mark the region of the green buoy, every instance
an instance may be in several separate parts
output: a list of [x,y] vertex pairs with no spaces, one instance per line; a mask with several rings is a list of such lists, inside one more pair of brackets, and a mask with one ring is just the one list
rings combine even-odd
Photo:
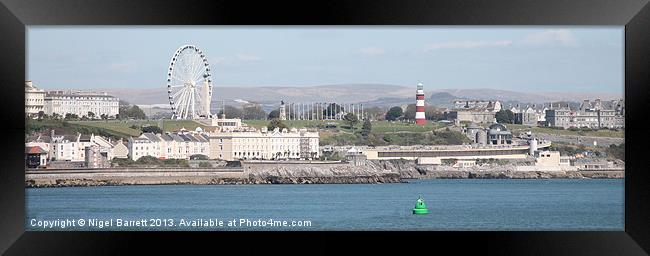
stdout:
[[414,210],[413,208],[413,214],[424,215],[424,214],[428,214],[429,212],[421,196],[418,197]]

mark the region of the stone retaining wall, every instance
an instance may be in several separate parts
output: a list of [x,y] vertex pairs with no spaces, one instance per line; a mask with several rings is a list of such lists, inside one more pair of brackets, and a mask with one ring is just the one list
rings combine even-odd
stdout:
[[121,185],[189,184],[306,184],[319,183],[394,183],[401,182],[406,179],[538,179],[561,178],[579,179],[586,178],[624,178],[624,171],[583,171],[561,170],[536,170],[518,171],[515,166],[472,167],[459,169],[449,166],[417,165],[415,161],[397,160],[387,161],[369,161],[363,166],[355,166],[345,163],[330,163],[326,164],[318,163],[285,164],[277,163],[256,163],[252,164],[244,162],[240,168],[117,168],[77,170],[79,169],[32,171],[26,172],[26,187],[82,186]]

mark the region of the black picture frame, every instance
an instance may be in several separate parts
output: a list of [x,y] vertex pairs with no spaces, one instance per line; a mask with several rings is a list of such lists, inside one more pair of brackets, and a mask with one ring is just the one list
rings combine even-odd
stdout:
[[[245,247],[236,248],[271,250],[281,242],[291,243],[291,250],[304,243],[310,244],[316,253],[334,243],[366,245],[377,250],[393,245],[415,254],[414,243],[423,243],[441,252],[451,249],[457,255],[472,249],[492,254],[541,255],[646,255],[650,250],[648,171],[643,162],[648,153],[650,137],[644,123],[646,104],[650,99],[650,9],[647,0],[606,1],[582,0],[567,1],[559,0],[513,0],[509,1],[461,0],[435,1],[421,0],[293,1],[186,1],[126,0],[104,1],[62,0],[57,1],[37,0],[0,0],[0,84],[4,89],[0,96],[0,103],[5,109],[0,116],[4,128],[0,180],[0,251],[9,255],[38,254],[120,254],[131,251],[130,246],[141,247],[151,253],[158,250],[167,251],[170,246],[193,250],[218,244],[228,247],[231,242],[241,242]],[[608,25],[625,26],[626,175],[625,182],[625,231],[617,232],[323,232],[289,232],[279,233],[259,232],[25,232],[24,139],[24,96],[26,31],[25,26],[34,25],[194,25],[198,24],[225,25],[539,25]],[[395,241],[394,238],[406,239],[408,245]]]

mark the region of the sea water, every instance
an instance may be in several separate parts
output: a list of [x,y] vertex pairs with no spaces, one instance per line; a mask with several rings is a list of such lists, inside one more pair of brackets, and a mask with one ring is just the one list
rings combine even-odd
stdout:
[[[431,180],[410,180],[406,183],[383,184],[225,185],[165,185],[35,188],[26,188],[26,229],[38,231],[65,230],[233,230],[485,230],[613,230],[624,231],[624,179],[435,179]],[[419,195],[423,197],[430,213],[426,215],[413,215],[412,210]]]

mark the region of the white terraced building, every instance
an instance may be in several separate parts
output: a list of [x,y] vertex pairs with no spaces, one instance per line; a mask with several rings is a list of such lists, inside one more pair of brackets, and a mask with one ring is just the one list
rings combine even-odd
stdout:
[[456,120],[460,122],[464,121],[468,122],[481,123],[490,123],[494,122],[495,118],[495,114],[502,109],[502,104],[498,101],[469,100],[456,100],[453,102],[454,106],[452,110],[446,111],[445,115],[447,120]]
[[306,129],[295,129],[297,128],[279,130],[277,128],[272,131],[268,131],[265,126],[260,130],[215,132],[210,134],[210,154],[211,158],[227,160],[248,159],[308,159],[319,158],[319,135],[317,131],[310,131]]
[[594,101],[584,100],[579,109],[575,110],[571,109],[567,104],[552,104],[550,109],[546,111],[546,121],[549,126],[569,128],[574,127],[601,128],[625,128],[625,111],[624,100],[601,101],[599,98]]
[[55,112],[62,117],[69,113],[78,115],[80,117],[88,115],[88,111],[94,113],[94,118],[99,119],[103,115],[110,117],[115,117],[119,112],[119,99],[105,93],[81,92],[48,91],[44,98],[44,112],[51,117]]
[[210,147],[209,142],[208,135],[199,128],[193,132],[189,132],[185,130],[175,133],[166,133],[162,134],[144,133],[138,137],[128,139],[129,158],[135,161],[144,156],[150,156],[162,159],[188,159],[193,155],[200,155],[209,156],[209,151]]
[[[111,160],[115,157],[125,157],[119,152],[124,150],[122,145],[103,137],[92,134],[88,135],[79,134],[73,135],[57,135],[53,133],[50,136],[40,135],[26,137],[25,147],[29,147],[38,146],[47,151],[47,159],[50,161],[68,161],[79,162],[85,160],[85,151],[86,147],[91,147],[95,146],[99,148],[99,151],[106,153],[107,160]],[[117,154],[113,153],[117,150]]]
[[37,117],[37,116],[40,111],[44,111],[45,100],[45,96],[46,92],[42,89],[37,88],[33,85],[32,81],[25,81],[25,111],[26,115],[33,117]]
[[264,127],[258,130],[241,123],[241,119],[227,119],[223,117],[213,119],[213,123],[219,124],[213,132],[208,133],[210,142],[210,158],[226,160],[230,161],[234,160],[255,159],[261,160],[282,159],[311,159],[319,157],[319,132],[310,130],[293,128],[289,129],[285,128],[281,130],[277,128],[271,131]]

